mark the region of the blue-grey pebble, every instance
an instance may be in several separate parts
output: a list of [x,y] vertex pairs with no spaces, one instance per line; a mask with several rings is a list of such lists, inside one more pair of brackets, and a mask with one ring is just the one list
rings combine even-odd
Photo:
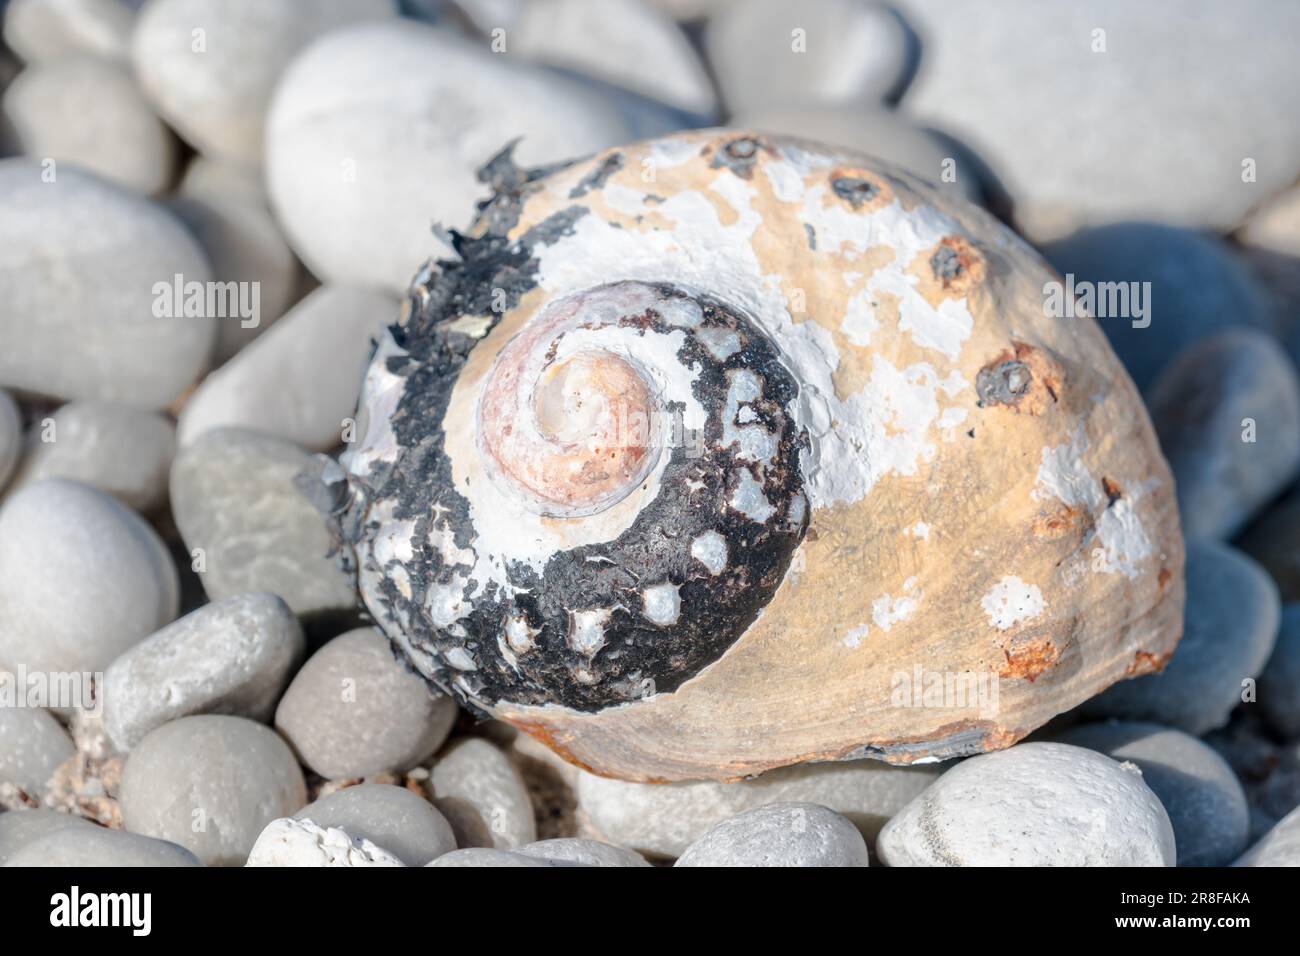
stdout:
[[388,784],[363,784],[344,788],[322,797],[294,814],[295,819],[308,820],[322,827],[332,827],[344,830],[351,836],[363,838],[393,854],[408,866],[422,866],[439,856],[457,848],[451,825],[430,802],[407,788]]
[[1300,604],[1293,603],[1283,606],[1278,639],[1258,681],[1258,703],[1270,726],[1285,738],[1300,738]]

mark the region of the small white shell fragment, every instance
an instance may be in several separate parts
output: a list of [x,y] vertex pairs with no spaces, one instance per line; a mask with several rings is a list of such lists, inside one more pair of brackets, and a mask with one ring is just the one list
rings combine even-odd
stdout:
[[351,836],[342,829],[321,827],[307,819],[280,818],[273,821],[262,831],[249,854],[246,867],[399,867],[406,866],[397,857],[367,840]]

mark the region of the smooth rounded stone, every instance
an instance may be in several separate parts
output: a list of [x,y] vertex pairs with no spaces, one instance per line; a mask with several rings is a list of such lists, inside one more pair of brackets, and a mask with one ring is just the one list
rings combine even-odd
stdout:
[[299,623],[285,603],[274,594],[259,593],[235,596],[208,604],[155,633],[113,661],[104,673],[101,699],[105,731],[119,751],[130,751],[152,730],[176,718],[196,714],[228,714],[265,722],[271,718],[281,693],[304,652],[304,639]]
[[975,756],[957,764],[889,821],[882,830],[876,848],[888,866],[1174,866],[1175,836],[1167,813],[1134,764],[1122,764],[1089,749],[1054,743],[1024,743],[1002,751]]
[[1186,537],[1229,538],[1292,482],[1300,468],[1300,379],[1287,353],[1270,335],[1251,329],[1229,329],[1194,343],[1163,371],[1149,391],[1148,404],[1163,452],[1173,470],[1183,531]]
[[185,846],[207,865],[243,865],[262,830],[275,818],[291,816],[307,802],[304,777],[288,745],[272,730],[245,718],[220,715],[185,716],[151,731],[130,753],[123,771],[119,796],[125,829]]
[[603,867],[647,867],[651,865],[644,857],[634,851],[594,840],[579,838],[553,838],[523,845],[512,851],[522,855],[555,862],[561,862],[577,865]]
[[[164,408],[176,399],[204,370],[216,335],[212,318],[175,314],[171,284],[179,273],[185,282],[207,283],[211,275],[204,254],[183,224],[160,206],[65,163],[46,169],[32,160],[0,160],[0,287],[0,342],[0,384],[58,398],[111,400],[146,408]],[[55,181],[42,181],[52,171]]]
[[0,813],[0,866],[5,865],[11,857],[25,846],[47,835],[67,827],[82,829],[93,829],[95,825],[83,817],[50,809],[37,808],[17,810]]
[[71,54],[90,54],[113,60],[126,60],[135,13],[123,0],[10,0],[7,7],[0,11],[3,15],[3,36],[5,43],[27,63],[37,63],[65,57]]
[[732,113],[770,108],[878,103],[899,91],[911,68],[911,45],[906,25],[889,8],[869,0],[807,0],[795,5],[784,0],[750,0],[725,7],[707,22],[703,41],[726,105]]
[[262,831],[249,854],[245,865],[251,867],[399,867],[407,865],[395,855],[364,838],[353,835],[340,828],[319,825],[312,820],[283,818],[273,821]]
[[552,860],[533,857],[519,852],[489,848],[462,848],[438,857],[425,866],[432,867],[552,867],[577,865],[570,863],[563,863]]
[[[1189,0],[1176,4],[1102,0],[1081,4],[1003,0],[992,17],[983,4],[954,4],[947,0],[898,0],[897,10],[924,40],[923,65],[903,100],[916,116],[963,139],[988,160],[1015,198],[1017,221],[1032,240],[1054,239],[1080,227],[1127,219],[1148,219],[1201,228],[1231,229],[1260,201],[1290,186],[1300,174],[1300,117],[1291,105],[1300,75],[1293,39],[1300,27],[1300,5],[1253,0],[1227,5],[1211,0]],[[1196,30],[1171,30],[1171,15],[1196,26]],[[1254,179],[1243,176],[1247,159],[1254,161]],[[1214,136],[1206,137],[1206,117],[1213,116]]]
[[1185,623],[1183,637],[1163,671],[1119,682],[1081,706],[1080,712],[1088,716],[1151,721],[1175,727],[1197,737],[1226,724],[1233,709],[1242,701],[1246,681],[1259,676],[1272,650],[1280,622],[1280,604],[1276,587],[1262,568],[1236,549],[1207,539],[1191,539],[1187,546]]
[[405,787],[364,783],[342,789],[319,799],[296,813],[294,819],[309,821],[322,828],[337,828],[380,847],[407,866],[422,866],[437,857],[457,848],[451,825],[427,800]]
[[1296,187],[1274,198],[1253,213],[1236,234],[1237,239],[1249,246],[1270,251],[1293,258],[1300,258],[1300,187]]
[[431,767],[428,785],[434,804],[449,821],[460,847],[489,847],[499,849],[513,849],[535,841],[537,836],[534,811],[527,788],[519,772],[504,752],[484,739],[468,738],[453,743],[445,749]]
[[[895,111],[863,106],[841,108],[808,106],[803,108],[778,110],[760,108],[733,116],[729,126],[804,138],[868,154],[895,164],[934,185],[945,193],[953,193],[968,201],[978,202],[982,194],[981,176],[973,166],[933,134],[914,125],[905,115]],[[949,168],[956,178],[945,182]]]
[[14,784],[31,795],[38,797],[44,793],[47,784],[56,769],[77,751],[72,739],[55,717],[42,708],[22,706],[0,706],[0,781]]
[[174,178],[178,150],[174,135],[151,110],[125,65],[81,55],[28,67],[4,92],[3,105],[25,154],[37,160],[52,159],[81,167],[123,187],[145,195],[157,195],[166,189]]
[[323,777],[337,779],[372,776],[384,772],[402,773],[427,759],[445,740],[458,713],[454,700],[430,690],[423,680],[395,658],[389,640],[372,628],[359,628],[334,638],[314,654],[297,673],[280,702],[275,718],[276,727],[291,744],[305,764]]
[[177,616],[180,586],[177,571],[161,539],[139,516],[99,490],[61,479],[51,479],[27,485],[5,498],[0,512],[0,666],[55,673],[102,671],[114,658]]
[[333,556],[324,518],[295,482],[295,477],[314,468],[313,458],[301,448],[281,439],[242,429],[224,428],[208,431],[178,453],[170,475],[171,504],[175,520],[189,551],[201,550],[196,560],[205,591],[212,600],[249,592],[265,591],[279,595],[300,616],[351,609],[357,601],[352,585]]
[[218,317],[218,328],[213,364],[219,366],[264,332],[284,314],[297,292],[301,279],[301,271],[296,258],[264,202],[245,201],[240,195],[207,198],[183,195],[169,201],[169,207],[192,231],[207,255],[215,282],[237,284],[233,287],[242,296],[229,314]]
[[186,445],[205,432],[221,426],[240,426],[275,435],[317,451],[327,451],[339,445],[355,415],[361,383],[373,348],[372,338],[386,325],[396,320],[399,305],[394,295],[370,289],[341,286],[321,286],[292,308],[273,328],[205,380],[188,401],[179,418],[178,437]]
[[0,390],[0,492],[4,489],[10,477],[23,455],[23,436],[21,415],[16,403],[7,392]]
[[193,853],[174,842],[92,825],[88,827],[63,827],[28,843],[14,853],[3,866],[10,867],[190,867],[203,865]]
[[[1081,292],[1088,282],[1098,298],[1107,290],[1101,283],[1118,283],[1128,295],[1119,299],[1115,311],[1124,311],[1127,298],[1127,315],[1102,315],[1096,306],[1092,312],[1139,389],[1147,390],[1172,358],[1197,341],[1228,326],[1242,326],[1268,330],[1271,320],[1266,298],[1244,267],[1217,237],[1157,223],[1127,222],[1089,229],[1044,247],[1043,252],[1055,268]],[[1139,293],[1143,314],[1135,307]]]
[[431,222],[453,227],[468,222],[487,190],[475,172],[511,141],[521,137],[515,158],[523,166],[535,166],[583,155],[635,138],[616,104],[582,83],[486,50],[445,30],[408,20],[355,25],[321,38],[294,61],[278,87],[267,118],[266,174],[271,200],[291,244],[310,270],[325,282],[375,286],[403,293],[426,258],[447,254],[431,230]]
[[1236,541],[1237,546],[1264,567],[1279,589],[1283,601],[1300,601],[1300,489],[1293,489],[1284,497],[1264,511]]
[[210,205],[220,205],[226,203],[267,207],[269,203],[259,166],[247,165],[217,157],[208,157],[200,154],[195,156],[186,167],[176,190],[177,195],[182,198],[201,200]]
[[1300,738],[1300,604],[1291,603],[1282,608],[1279,632],[1272,652],[1258,680],[1258,702],[1268,723],[1286,739]]
[[1176,838],[1178,866],[1225,866],[1239,855],[1249,841],[1249,810],[1244,790],[1228,763],[1206,744],[1183,732],[1152,723],[1136,722],[1108,722],[1079,726],[1057,736],[1054,741],[1101,752],[1115,760],[1132,762],[1142,771],[1142,779],[1155,794],[1167,812]]
[[275,85],[294,55],[319,35],[353,22],[394,16],[395,0],[206,0],[150,0],[139,13],[132,45],[132,59],[142,86],[162,116],[199,151],[256,165],[262,160],[265,113]]
[[35,423],[28,444],[28,453],[14,480],[14,487],[49,478],[64,478],[81,482],[109,494],[136,511],[151,512],[166,503],[168,476],[175,451],[175,425],[161,414],[111,402],[72,401]]
[[884,823],[940,776],[941,770],[932,766],[902,768],[871,760],[805,764],[773,770],[753,779],[731,783],[708,781],[661,784],[632,783],[579,772],[574,787],[578,803],[593,837],[656,857],[678,857],[713,825],[746,811],[774,803],[805,802],[825,806],[850,819],[868,841],[874,841]]
[[1295,867],[1300,866],[1300,808],[1299,806],[1274,826],[1255,844],[1232,865],[1236,866],[1246,866]]
[[829,809],[811,803],[778,803],[752,809],[716,824],[690,845],[675,863],[676,867],[864,867],[869,865],[868,849],[861,834],[850,820]]

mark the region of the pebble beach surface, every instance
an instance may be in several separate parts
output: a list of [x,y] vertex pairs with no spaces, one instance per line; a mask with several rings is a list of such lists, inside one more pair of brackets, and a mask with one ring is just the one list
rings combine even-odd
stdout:
[[[1294,109],[1300,6],[1186,2],[1201,31],[1188,47],[1166,30],[1169,4],[1100,0],[1097,13],[1021,0],[998,5],[1017,30],[997,28],[970,5],[935,0],[537,1],[261,0],[10,0],[0,18],[0,675],[66,675],[66,685],[35,700],[0,693],[0,866],[513,867],[1300,866],[1300,113]],[[1182,643],[1159,671],[1120,682],[1008,749],[905,767],[859,757],[797,764],[738,781],[631,782],[588,773],[506,723],[479,720],[420,676],[364,614],[320,495],[359,433],[357,402],[377,335],[402,315],[413,276],[457,243],[488,188],[478,170],[510,144],[521,167],[555,164],[633,139],[704,125],[735,125],[868,151],[1007,222],[1058,271],[1080,281],[1149,283],[1150,324],[1103,318],[1100,325],[1143,397],[1173,475],[1188,559]],[[1087,52],[1093,19],[1108,24],[1109,60]],[[210,315],[207,295],[219,285],[225,307]]]

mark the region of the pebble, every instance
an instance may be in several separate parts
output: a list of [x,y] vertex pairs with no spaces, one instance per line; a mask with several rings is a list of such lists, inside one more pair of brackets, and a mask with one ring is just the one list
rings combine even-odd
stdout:
[[1265,510],[1235,542],[1241,549],[1262,566],[1277,585],[1283,601],[1300,601],[1300,489],[1293,489],[1285,496]]
[[4,865],[8,867],[190,867],[202,865],[193,853],[176,843],[133,833],[93,826],[86,827],[61,827],[46,835],[27,843],[15,852]]
[[128,54],[134,15],[130,7],[121,0],[11,0],[3,12],[3,36],[5,43],[27,63],[38,63],[58,59],[73,54],[90,54],[113,60],[125,60]]
[[207,432],[177,453],[170,475],[171,504],[177,526],[191,553],[200,548],[200,576],[207,594],[214,600],[242,593],[264,591],[279,595],[297,615],[329,614],[355,607],[355,590],[334,556],[324,519],[295,483],[295,477],[314,468],[313,458],[300,447],[277,438],[242,429],[221,428]]
[[214,320],[204,317],[156,317],[153,310],[169,311],[171,296],[153,291],[179,273],[185,283],[209,281],[207,259],[184,225],[160,206],[64,163],[44,171],[57,177],[51,182],[42,181],[43,166],[30,160],[0,159],[0,248],[0,328],[0,384],[62,399],[84,398],[117,401],[145,408],[163,408],[173,402],[204,370],[215,338]]
[[1294,258],[1300,258],[1300,187],[1296,187],[1276,197],[1251,214],[1236,235],[1239,240],[1249,246]]
[[522,845],[512,852],[553,862],[576,865],[602,867],[647,867],[651,865],[642,855],[630,850],[594,840],[579,838],[555,838]]
[[1250,811],[1252,841],[1259,838],[1300,803],[1300,742],[1285,744],[1278,743],[1266,724],[1263,712],[1257,707],[1243,706],[1236,709],[1228,725],[1204,736],[1203,741],[1215,750],[1231,767],[1244,788]]
[[188,401],[178,420],[179,440],[186,445],[205,432],[221,426],[240,426],[275,435],[317,451],[328,451],[342,443],[346,427],[356,413],[359,391],[372,349],[372,339],[382,327],[398,319],[397,297],[370,289],[324,285],[310,293],[261,338],[207,378]]
[[868,849],[862,835],[850,820],[827,808],[812,803],[778,803],[752,809],[716,824],[690,845],[675,863],[676,867],[864,867],[869,865]]
[[321,776],[332,779],[366,777],[385,772],[402,773],[426,760],[445,740],[458,713],[454,700],[430,690],[423,680],[395,658],[390,642],[373,628],[360,628],[336,637],[315,653],[298,672],[280,701],[274,724],[292,745],[304,763]]
[[487,190],[475,172],[515,137],[522,137],[515,157],[521,165],[533,166],[587,154],[634,138],[618,108],[582,83],[490,52],[437,27],[410,21],[358,24],[322,38],[292,63],[277,90],[267,120],[266,170],[270,197],[294,249],[313,273],[327,283],[377,286],[402,293],[427,257],[448,255],[431,231],[431,223],[464,229]]
[[4,866],[12,856],[26,845],[65,827],[75,827],[80,829],[93,828],[94,824],[80,816],[49,809],[37,808],[17,810],[0,813],[0,866]]
[[296,820],[310,822],[320,827],[336,828],[381,848],[407,866],[423,866],[438,856],[456,849],[457,845],[450,824],[428,801],[411,790],[400,786],[364,783],[342,789],[319,799],[294,815]]
[[229,203],[269,209],[269,202],[259,166],[249,166],[225,159],[195,155],[186,168],[175,193],[182,198],[199,200],[211,205],[219,206]]
[[452,851],[437,858],[425,866],[432,867],[551,867],[576,865],[571,863],[563,863],[548,859],[542,859],[516,852],[489,848],[465,848]]
[[277,701],[304,653],[304,640],[301,628],[287,605],[276,595],[261,593],[236,596],[208,604],[155,633],[112,662],[104,673],[102,700],[104,726],[114,745],[123,753],[135,747],[150,731],[176,718],[196,714],[229,714],[266,722],[273,716]]
[[1026,743],[1001,751],[972,757],[957,764],[885,825],[876,846],[883,861],[891,866],[1174,866],[1176,841],[1169,817],[1137,768],[1083,748],[1053,743]]
[[868,841],[874,841],[884,823],[937,778],[941,771],[936,767],[900,768],[870,760],[807,764],[774,770],[750,780],[732,783],[709,781],[662,784],[631,783],[579,772],[574,787],[580,809],[587,819],[593,837],[655,857],[678,857],[713,825],[751,809],[775,803],[804,802],[825,806],[852,820]]
[[164,191],[174,179],[178,152],[176,138],[149,107],[126,65],[81,55],[28,67],[5,91],[3,105],[25,154],[36,160],[49,159],[75,165],[142,195],[156,195]]
[[[867,154],[897,165],[938,188],[940,192],[977,203],[982,197],[982,178],[975,166],[933,134],[915,125],[902,113],[871,107],[838,108],[810,106],[798,109],[776,110],[762,108],[733,117],[730,126],[808,139]],[[952,168],[955,179],[944,181],[947,168]]]
[[331,30],[361,20],[389,17],[397,10],[394,0],[314,0],[306,5],[298,0],[151,0],[140,13],[132,45],[132,60],[143,88],[163,117],[200,152],[256,165],[262,160],[264,119],[268,102],[279,77],[295,55],[315,38]]
[[1258,703],[1269,725],[1286,739],[1300,738],[1300,641],[1300,604],[1293,603],[1282,607],[1280,627],[1276,644],[1258,680]]
[[340,828],[321,826],[310,820],[281,818],[273,821],[260,834],[249,854],[246,867],[401,867],[407,865],[395,855],[364,838],[352,835]]
[[1164,671],[1119,682],[1083,705],[1080,711],[1088,716],[1151,721],[1178,728],[1197,737],[1226,724],[1233,709],[1242,701],[1246,680],[1258,677],[1271,652],[1279,628],[1280,606],[1277,589],[1258,565],[1233,547],[1206,539],[1194,539],[1187,542],[1185,632]]
[[47,784],[56,769],[76,752],[72,739],[54,716],[40,707],[0,705],[0,781],[14,784],[32,796],[39,797],[44,793]]
[[434,804],[449,821],[460,847],[488,847],[498,849],[513,849],[535,841],[537,836],[534,809],[526,786],[519,772],[503,751],[484,739],[468,738],[453,743],[445,749],[431,767],[428,785]]
[[1163,371],[1149,391],[1149,409],[1165,455],[1174,473],[1183,533],[1188,537],[1230,538],[1293,481],[1300,469],[1300,379],[1286,351],[1267,333],[1245,328],[1218,332],[1190,346]]
[[15,486],[49,478],[66,478],[97,488],[135,510],[149,513],[166,503],[168,475],[175,451],[175,425],[161,414],[111,402],[72,401],[34,424],[26,458],[14,480]]
[[1150,283],[1149,292],[1141,292],[1146,314],[1140,318],[1130,298],[1129,316],[1098,317],[1097,321],[1140,390],[1146,391],[1170,360],[1193,343],[1229,325],[1267,329],[1271,321],[1266,296],[1218,237],[1166,225],[1151,223],[1121,223],[1089,229],[1044,247],[1043,253],[1063,276],[1073,275],[1076,288],[1083,282]]
[[0,507],[0,636],[0,666],[25,667],[32,672],[100,672],[121,653],[176,617],[180,590],[176,569],[159,536],[137,515],[103,492],[61,478],[29,484],[10,495]]
[[287,743],[267,727],[241,717],[206,715],[184,717],[152,730],[130,753],[122,773],[120,800],[125,829],[182,844],[207,865],[243,865],[262,830],[275,818],[290,816],[306,804],[306,790],[302,773]]
[[703,41],[725,102],[732,113],[778,107],[875,104],[898,92],[911,70],[911,45],[906,25],[884,5],[864,0],[806,0],[794,6],[783,0],[751,0],[726,6],[707,22]]
[[[1017,221],[1033,240],[1055,239],[1076,228],[1127,219],[1147,219],[1194,227],[1233,228],[1254,205],[1294,183],[1300,173],[1300,115],[1290,105],[1300,74],[1293,39],[1300,27],[1300,6],[1253,0],[1225,6],[1215,0],[1189,0],[1178,5],[1177,16],[1196,30],[1172,31],[1168,5],[1124,0],[1098,0],[1085,4],[1046,4],[1033,0],[1003,0],[992,17],[982,4],[954,4],[947,0],[898,0],[898,11],[924,40],[924,63],[903,101],[917,116],[968,141],[996,169],[1015,199]],[[1254,181],[1243,176],[1244,159],[1254,159]],[[1206,136],[1206,117],[1213,116],[1214,136]]]
[[1218,753],[1201,741],[1178,730],[1144,722],[1108,722],[1079,726],[1056,737],[1055,741],[1101,752],[1116,760],[1132,762],[1141,770],[1143,779],[1164,806],[1175,833],[1178,866],[1225,866],[1238,856],[1248,843],[1250,823],[1246,794],[1232,769]]
[[3,491],[9,479],[23,455],[23,438],[21,413],[12,397],[6,391],[0,390],[0,491]]
[[289,307],[298,291],[302,277],[297,260],[265,204],[247,201],[238,193],[231,195],[207,197],[182,195],[171,200],[168,206],[192,231],[208,257],[215,281],[223,283],[245,283],[250,295],[256,289],[256,299],[246,298],[245,302],[254,306],[249,312],[223,316],[219,320],[213,365],[220,366],[279,319]]
[[1295,867],[1300,866],[1300,807],[1297,807],[1268,831],[1263,837],[1235,862],[1233,866],[1244,866]]

